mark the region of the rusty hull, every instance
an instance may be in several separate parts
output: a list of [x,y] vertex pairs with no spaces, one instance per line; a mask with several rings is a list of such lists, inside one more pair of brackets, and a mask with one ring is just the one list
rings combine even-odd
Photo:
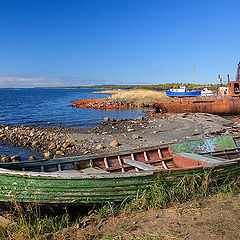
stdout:
[[238,95],[235,95],[231,96],[225,96],[205,97],[185,98],[163,99],[155,101],[156,105],[157,111],[161,112],[176,113],[208,113],[221,115],[234,114],[240,114],[240,96]]

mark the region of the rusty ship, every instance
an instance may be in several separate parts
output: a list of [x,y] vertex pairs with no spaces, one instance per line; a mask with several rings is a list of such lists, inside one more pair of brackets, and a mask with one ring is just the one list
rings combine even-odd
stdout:
[[160,99],[155,101],[156,105],[156,111],[164,113],[208,113],[221,115],[225,115],[240,114],[240,60],[237,67],[237,72],[235,81],[229,81],[229,74],[228,77],[228,81],[227,86],[222,86],[220,75],[219,78],[219,86],[215,96],[211,96],[187,97],[182,98],[176,97],[172,98]]

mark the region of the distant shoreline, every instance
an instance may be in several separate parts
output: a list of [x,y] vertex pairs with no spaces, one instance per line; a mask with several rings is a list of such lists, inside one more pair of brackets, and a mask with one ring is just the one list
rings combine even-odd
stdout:
[[[163,91],[168,90],[172,88],[178,88],[183,84],[181,83],[174,83],[170,84],[166,84],[150,85],[104,85],[84,86],[76,86],[66,87],[68,86],[62,87],[33,87],[36,89],[110,89],[133,89],[152,90]],[[189,87],[187,88],[190,90],[196,89],[201,90],[202,90],[207,87],[210,90],[215,90],[219,87],[218,86],[217,84],[184,84]]]

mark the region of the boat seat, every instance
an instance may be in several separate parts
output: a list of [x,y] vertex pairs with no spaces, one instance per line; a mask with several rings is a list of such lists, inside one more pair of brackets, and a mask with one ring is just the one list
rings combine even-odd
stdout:
[[148,170],[159,170],[159,168],[145,163],[133,160],[127,159],[123,159],[124,163],[130,165],[139,169],[147,171]]

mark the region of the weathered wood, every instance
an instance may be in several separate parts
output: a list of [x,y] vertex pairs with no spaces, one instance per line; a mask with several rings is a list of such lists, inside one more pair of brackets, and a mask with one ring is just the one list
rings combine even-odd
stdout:
[[[210,177],[215,180],[222,180],[240,175],[240,158],[229,160],[220,160],[200,154],[194,155],[197,159],[203,159],[208,160],[206,165],[203,165],[180,168],[161,169],[149,164],[152,164],[167,168],[166,160],[170,163],[173,159],[171,154],[168,150],[168,146],[159,147],[159,146],[122,152],[107,154],[88,155],[75,157],[46,160],[42,160],[33,162],[11,163],[0,164],[0,201],[16,201],[30,203],[72,204],[87,203],[96,203],[112,201],[121,201],[127,198],[133,198],[141,191],[147,188],[155,182],[159,175],[161,175],[161,180],[169,184],[178,184],[180,179],[186,176],[191,177],[197,174],[202,176],[209,169]],[[215,151],[220,154],[231,154],[237,153],[236,149],[222,149],[222,146]],[[106,158],[108,167],[106,171],[97,169],[96,164],[104,168],[104,158]],[[133,172],[133,167],[144,171]],[[159,158],[158,149],[161,151],[162,159]],[[191,152],[184,156],[190,158]],[[238,149],[240,142],[238,138],[239,144],[235,144]],[[194,146],[191,144],[187,144],[183,146]],[[127,156],[133,159],[126,159]],[[145,162],[136,161],[138,159]],[[44,172],[40,171],[44,168]],[[211,143],[211,140],[206,141]],[[210,151],[213,148],[209,147]],[[214,140],[213,142],[219,142]],[[121,173],[125,169],[126,171]]]
[[132,166],[145,171],[154,170],[159,170],[159,168],[143,163],[138,161],[127,159],[123,159],[124,163],[128,164]]

